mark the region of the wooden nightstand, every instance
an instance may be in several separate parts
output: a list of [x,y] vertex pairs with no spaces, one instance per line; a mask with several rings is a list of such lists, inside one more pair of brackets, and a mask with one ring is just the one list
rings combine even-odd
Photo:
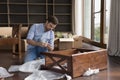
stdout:
[[[0,38],[0,46],[8,45],[13,46],[12,48],[12,52],[14,56],[15,55],[17,54],[19,56],[19,60],[21,60],[22,56],[21,49],[21,30],[22,24],[18,25],[16,25],[12,27],[12,37],[8,38]],[[17,44],[18,46],[18,53],[16,53],[15,48]]]

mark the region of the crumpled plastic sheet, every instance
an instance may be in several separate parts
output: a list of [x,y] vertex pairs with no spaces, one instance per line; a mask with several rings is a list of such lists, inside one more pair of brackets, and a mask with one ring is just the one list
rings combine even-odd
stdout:
[[[36,60],[24,63],[25,64],[19,65],[11,65],[8,70],[8,71],[13,72],[19,71],[24,72],[31,72],[33,73],[24,79],[25,80],[62,80],[60,79],[66,78],[63,80],[71,80],[71,76],[70,76],[66,74],[62,74],[54,72],[47,70],[39,70],[41,65],[43,65],[44,64],[45,66],[45,59],[39,59],[41,60]],[[68,65],[66,64],[62,65],[64,66]]]
[[66,76],[66,80],[71,80],[71,77],[66,74],[63,75],[63,74],[58,73],[47,70],[40,70],[42,71],[38,71],[32,72],[34,73],[30,75],[23,80],[58,80]]
[[27,62],[21,65],[11,65],[8,70],[10,72],[14,72],[18,71],[25,72],[32,72],[36,71],[40,69],[41,65],[45,64],[45,59],[38,59],[40,60],[35,60]]
[[99,73],[99,69],[95,69],[87,68],[89,69],[85,72],[84,72],[83,76],[89,76]]
[[45,59],[39,59],[41,60],[36,60],[27,62],[20,66],[19,71],[24,72],[31,72],[38,71],[40,69],[41,65],[45,64]]
[[21,65],[11,65],[8,70],[10,72],[14,72],[19,71],[19,67],[20,69]]
[[0,78],[4,78],[13,76],[13,74],[8,73],[8,72],[5,68],[1,67],[0,68]]

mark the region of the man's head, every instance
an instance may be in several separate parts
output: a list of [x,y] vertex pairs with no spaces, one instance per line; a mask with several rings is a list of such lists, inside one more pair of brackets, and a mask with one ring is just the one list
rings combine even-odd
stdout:
[[48,17],[48,23],[53,23],[51,24],[57,25],[58,24],[58,20],[57,17],[53,16],[49,16],[51,17]]
[[58,19],[54,16],[50,16],[47,20],[45,25],[46,29],[46,31],[54,29],[58,23]]

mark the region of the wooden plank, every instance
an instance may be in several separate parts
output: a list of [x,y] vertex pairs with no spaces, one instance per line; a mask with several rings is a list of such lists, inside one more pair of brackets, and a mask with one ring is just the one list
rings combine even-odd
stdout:
[[85,37],[82,37],[83,41],[84,42],[98,47],[105,48],[106,48],[106,44],[102,44],[98,42],[96,42]]
[[18,38],[0,38],[0,46],[9,45],[13,45],[18,44]]
[[72,64],[73,62],[73,73],[72,77],[76,77],[80,76],[89,68],[94,69],[98,69],[102,70],[107,68],[107,50],[106,49],[102,49],[102,50],[87,52],[83,52],[85,53],[73,55]]

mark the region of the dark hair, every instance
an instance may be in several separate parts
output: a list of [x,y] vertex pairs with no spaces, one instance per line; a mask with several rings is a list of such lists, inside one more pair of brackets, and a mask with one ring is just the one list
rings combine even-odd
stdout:
[[54,23],[53,24],[57,25],[59,22],[57,18],[58,17],[53,16],[49,16],[51,17],[48,17],[47,21],[48,19],[48,22]]

